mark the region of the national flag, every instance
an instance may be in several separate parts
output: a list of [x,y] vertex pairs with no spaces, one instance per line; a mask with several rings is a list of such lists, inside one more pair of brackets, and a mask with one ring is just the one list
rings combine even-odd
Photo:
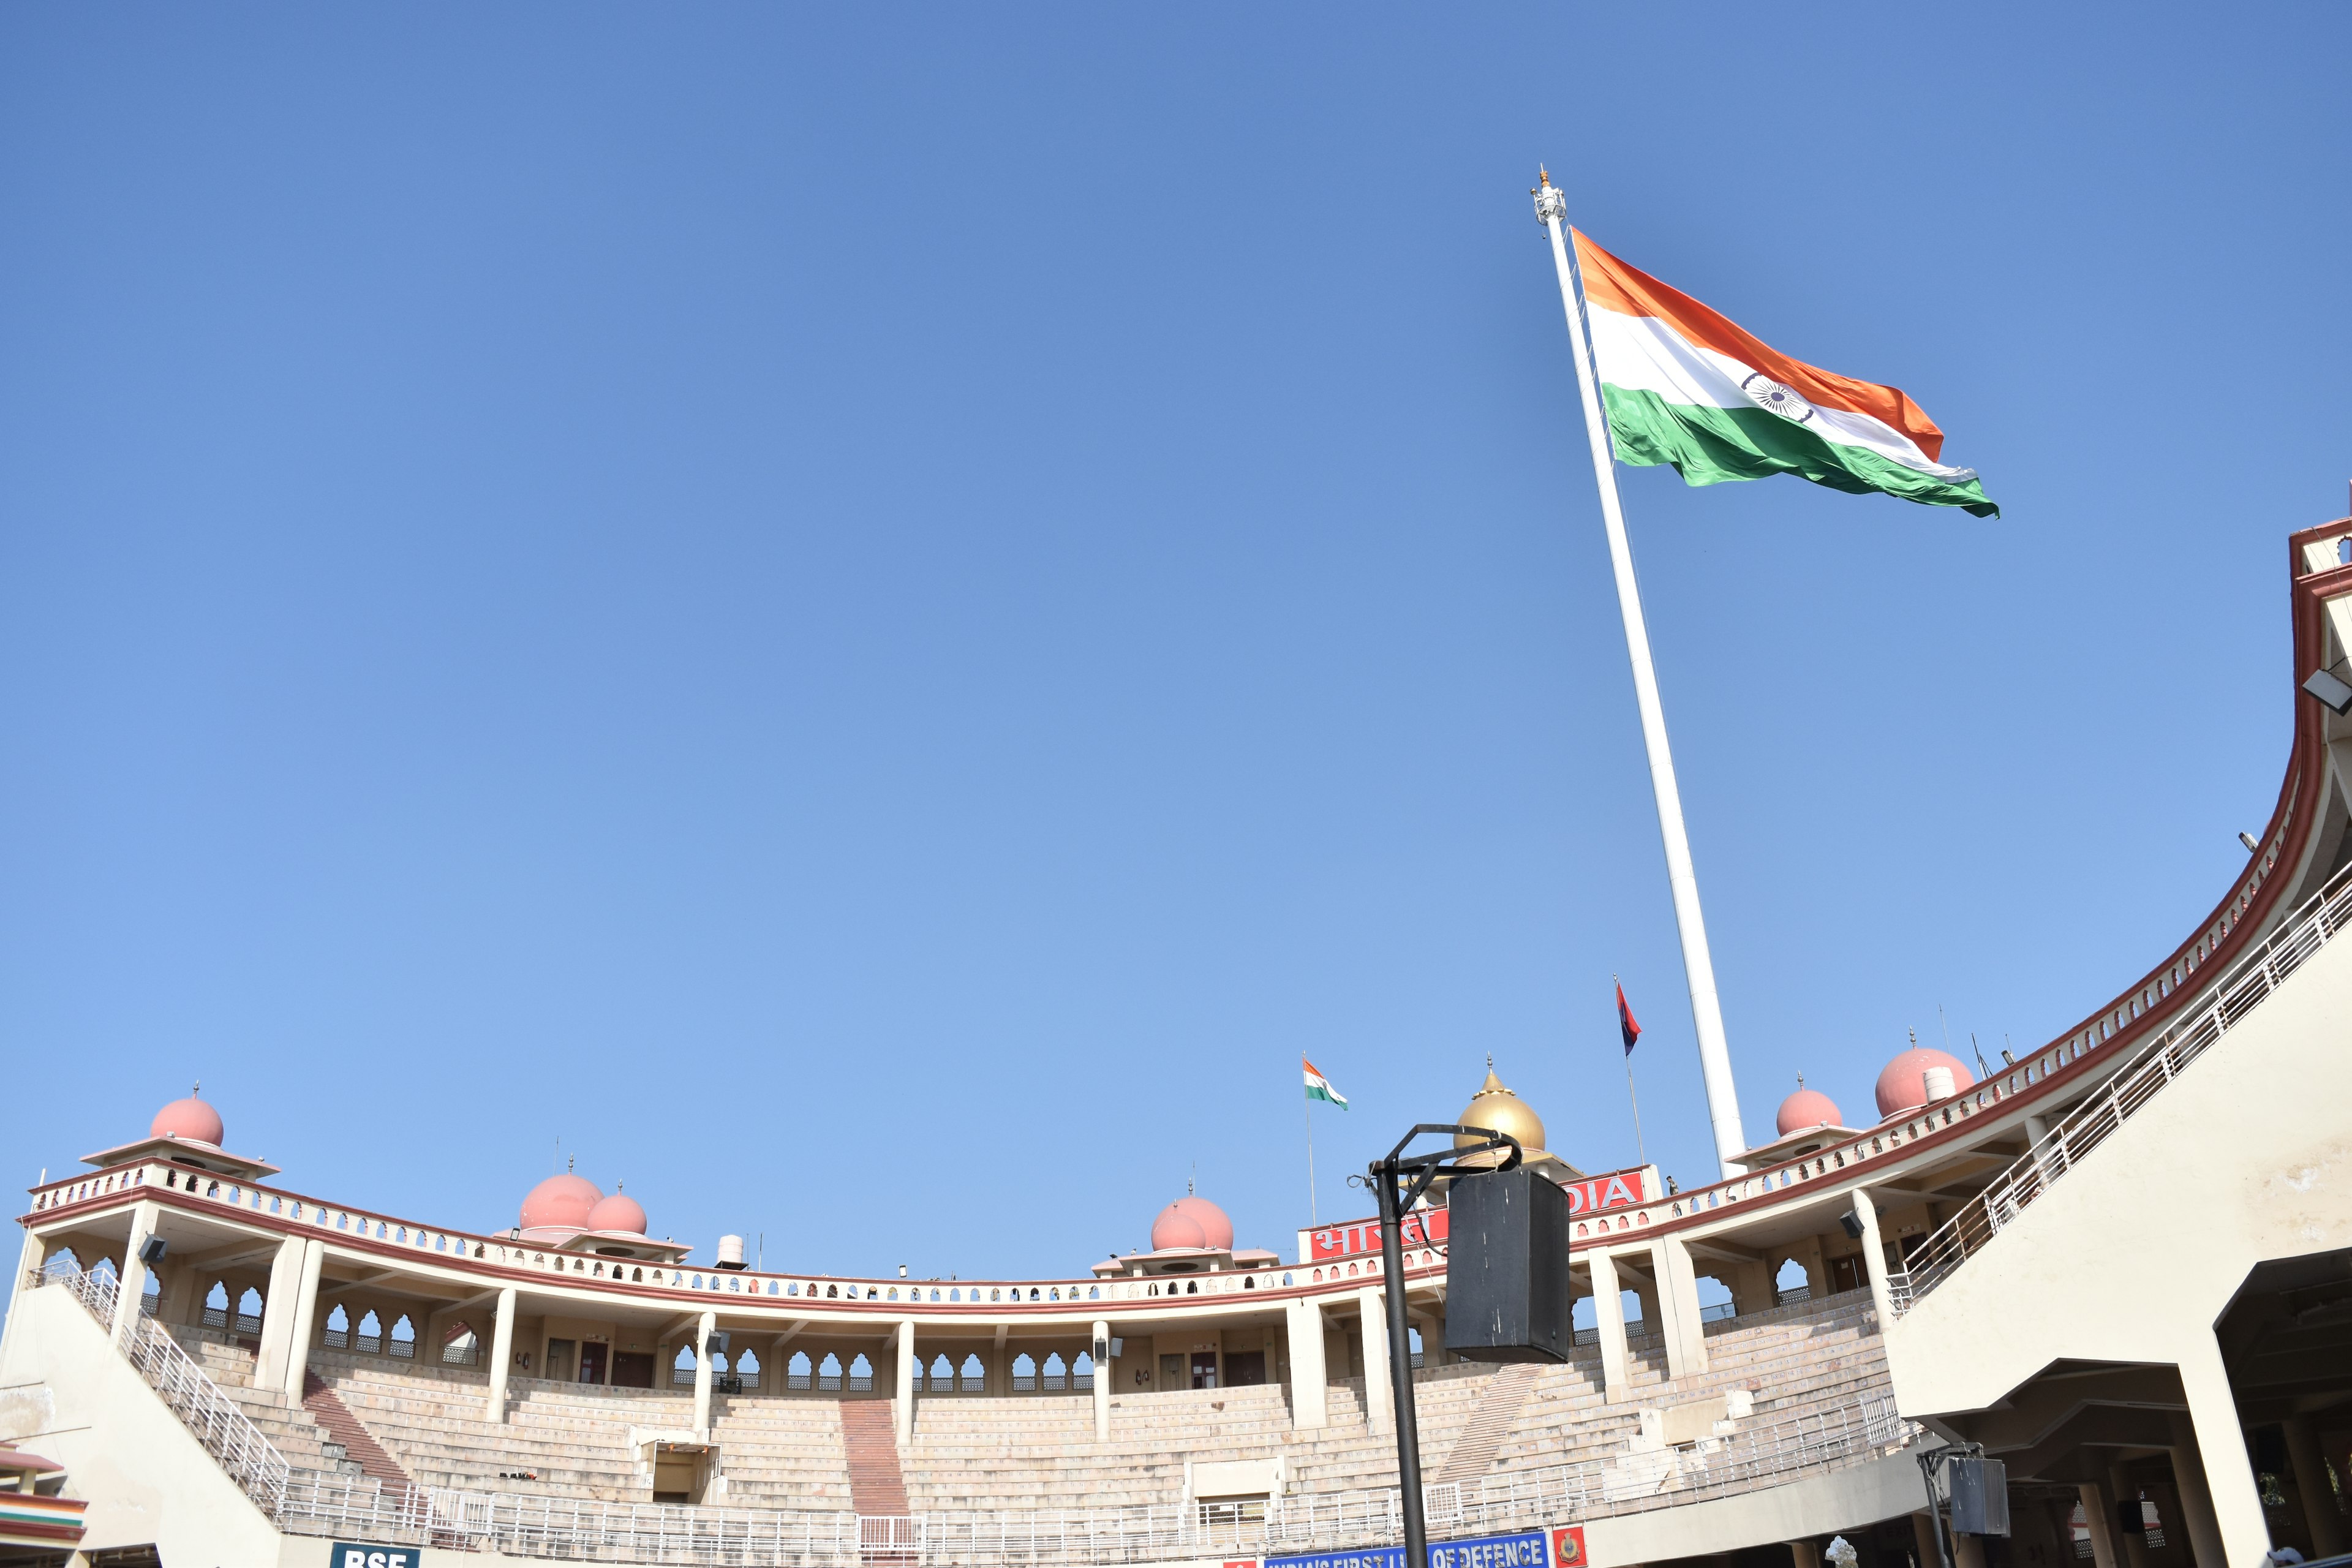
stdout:
[[1855,493],[1883,492],[1924,504],[1958,506],[1979,517],[1999,517],[1999,508],[1985,498],[1975,470],[1941,464],[1943,433],[1903,391],[1822,370],[1780,353],[1715,310],[1627,264],[1575,232],[1574,243],[1601,393],[1618,460],[1639,466],[1672,464],[1692,486],[1794,473],[1822,485]]
[[1616,986],[1616,1000],[1624,1052],[1629,1058],[1642,1031],[1631,1012],[1621,984]]
[[1312,1100],[1321,1100],[1334,1104],[1343,1110],[1348,1108],[1348,1101],[1317,1068],[1302,1054],[1306,1099]]

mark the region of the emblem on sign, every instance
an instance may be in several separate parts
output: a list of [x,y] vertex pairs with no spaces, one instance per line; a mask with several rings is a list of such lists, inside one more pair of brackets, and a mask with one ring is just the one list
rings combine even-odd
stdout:
[[1791,388],[1768,377],[1759,372],[1751,374],[1741,384],[1741,388],[1758,405],[1797,423],[1802,423],[1811,419],[1815,411],[1812,405]]

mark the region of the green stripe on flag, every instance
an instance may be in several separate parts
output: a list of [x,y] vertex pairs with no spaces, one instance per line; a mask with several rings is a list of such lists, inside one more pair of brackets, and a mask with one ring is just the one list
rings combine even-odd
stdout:
[[1828,441],[1800,424],[1762,409],[1730,409],[1669,403],[1655,393],[1608,385],[1602,391],[1619,460],[1636,466],[1671,465],[1694,487],[1791,473],[1820,484],[1853,493],[1885,493],[1923,504],[1958,506],[1979,517],[1999,517],[1999,508],[1985,498],[1978,479],[1957,482],[1919,472],[1867,449]]

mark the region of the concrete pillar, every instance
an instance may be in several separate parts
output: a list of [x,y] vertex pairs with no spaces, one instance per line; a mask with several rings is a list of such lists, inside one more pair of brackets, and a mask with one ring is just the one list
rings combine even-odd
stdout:
[[315,1334],[318,1296],[325,1244],[316,1237],[305,1238],[293,1319],[289,1331],[283,1391],[296,1405],[301,1401],[309,1355]]
[[1810,1541],[1793,1541],[1787,1543],[1791,1552],[1792,1568],[1821,1568],[1821,1553],[1815,1543]]
[[1630,1360],[1622,1313],[1622,1289],[1613,1258],[1602,1250],[1587,1253],[1587,1263],[1592,1285],[1598,1338],[1602,1365],[1605,1402],[1617,1404],[1631,1396]]
[[896,1338],[896,1357],[895,1426],[897,1441],[902,1451],[912,1442],[915,1413],[914,1371],[916,1364],[915,1323],[912,1319],[903,1319],[898,1325]]
[[1894,1321],[1886,1274],[1885,1254],[1880,1233],[1874,1204],[1864,1188],[1855,1188],[1851,1194],[1853,1211],[1863,1226],[1861,1241],[1864,1260],[1882,1332],[1888,1331]]
[[1663,1310],[1655,1277],[1645,1278],[1628,1268],[1622,1271],[1625,1284],[1634,1292],[1641,1310],[1640,1322],[1654,1348],[1663,1350],[1665,1343],[1662,1327]]
[[2124,1531],[2115,1521],[2119,1519],[2121,1507],[2126,1500],[2135,1508],[2140,1507],[2138,1488],[2131,1483],[2123,1465],[2109,1466],[2108,1495],[2110,1505],[2107,1516],[2115,1534],[2119,1537],[2118,1553],[2124,1568],[2150,1568],[2148,1549],[2143,1533]]
[[[2116,1532],[2113,1495],[2108,1489],[2095,1481],[2078,1483],[2076,1489],[2092,1547],[2095,1568],[2119,1568],[2115,1539]],[[2071,1533],[2065,1543],[2071,1556]]]
[[[509,1371],[513,1355],[512,1342],[518,1291],[509,1286],[499,1290],[495,1310],[494,1328],[489,1349],[488,1389],[483,1419],[493,1424],[503,1424],[507,1418],[507,1400]],[[657,1345],[656,1354],[658,1367],[660,1349]]]
[[1294,1300],[1285,1304],[1294,1430],[1320,1429],[1328,1425],[1328,1374],[1326,1365],[1324,1327],[1320,1308],[1312,1300]]
[[1393,1417],[1390,1357],[1383,1291],[1379,1286],[1365,1286],[1358,1291],[1363,1363],[1365,1410],[1369,1432],[1377,1433],[1392,1430]]
[[2030,1148],[2040,1145],[2048,1136],[2048,1126],[2046,1119],[2037,1114],[2029,1114],[2024,1120],[2025,1133]]
[[1108,1350],[1110,1331],[1108,1321],[1096,1320],[1091,1326],[1088,1353],[1095,1368],[1091,1393],[1097,1443],[1108,1441],[1110,1423],[1110,1372]]
[[1653,1242],[1650,1251],[1654,1272],[1657,1281],[1661,1317],[1659,1327],[1664,1338],[1671,1380],[1706,1373],[1708,1364],[1696,1286],[1696,1272],[1687,1246],[1679,1237],[1666,1237]]
[[693,1426],[699,1441],[708,1442],[711,1420],[712,1362],[709,1342],[716,1331],[716,1311],[704,1311],[698,1319],[693,1347],[695,1356],[694,1412]]
[[1792,1246],[1790,1256],[1801,1264],[1806,1274],[1809,1295],[1812,1300],[1819,1301],[1831,1293],[1830,1279],[1822,1238],[1817,1235],[1801,1238]]
[[16,1308],[37,1285],[47,1257],[47,1241],[28,1228],[23,1237],[17,1271],[13,1279],[5,1321],[0,1322],[0,1370],[7,1367],[7,1348],[11,1342],[11,1328],[16,1320]]
[[1937,1568],[1943,1560],[1940,1545],[1940,1528],[1934,1512],[1915,1512],[1911,1517],[1915,1533],[1915,1551],[1918,1558],[1919,1568]]
[[2316,1433],[2307,1417],[2291,1415],[2283,1422],[2283,1434],[2292,1470],[2294,1476],[2307,1526],[2317,1557],[2341,1555],[2347,1549],[2344,1521],[2332,1487]]
[[[2184,1511],[2189,1517],[2201,1568],[2222,1568],[2223,1563],[2259,1563],[2272,1549],[2268,1525],[2246,1448],[2243,1430],[2217,1342],[2207,1332],[2178,1366],[2189,1410],[2172,1417],[2177,1444],[2193,1443],[2203,1462],[2195,1466],[2197,1487],[2183,1486]],[[2195,1506],[2187,1500],[2192,1489],[2199,1492],[2217,1555],[2208,1557],[2206,1546],[2194,1531]]]
[[160,1205],[152,1200],[142,1200],[134,1205],[130,1236],[118,1278],[118,1295],[110,1332],[116,1343],[128,1346],[137,1318],[149,1269],[139,1258],[139,1251],[152,1235],[160,1220]]
[[[254,1386],[270,1389],[282,1388],[289,1353],[306,1243],[305,1237],[290,1236],[283,1239],[274,1258],[267,1288]],[[417,1345],[420,1359],[425,1352],[421,1336]],[[232,1315],[235,1310],[236,1294],[232,1289],[230,1300]]]
[[1986,1560],[1982,1536],[1955,1531],[1952,1535],[1955,1568],[1986,1568]]

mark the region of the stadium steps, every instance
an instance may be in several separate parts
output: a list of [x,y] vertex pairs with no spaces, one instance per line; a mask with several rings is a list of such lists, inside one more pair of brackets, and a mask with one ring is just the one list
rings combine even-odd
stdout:
[[381,1489],[405,1488],[412,1484],[408,1476],[315,1372],[305,1371],[303,1405],[321,1428],[331,1435],[362,1474],[377,1481]]
[[1521,1363],[1503,1368],[1492,1375],[1477,1405],[1434,1479],[1442,1484],[1483,1477],[1493,1462],[1496,1448],[1515,1426],[1541,1369],[1537,1363]]
[[868,1516],[901,1516],[909,1512],[895,1435],[893,1405],[887,1401],[862,1400],[839,1404],[838,1412],[855,1512]]

